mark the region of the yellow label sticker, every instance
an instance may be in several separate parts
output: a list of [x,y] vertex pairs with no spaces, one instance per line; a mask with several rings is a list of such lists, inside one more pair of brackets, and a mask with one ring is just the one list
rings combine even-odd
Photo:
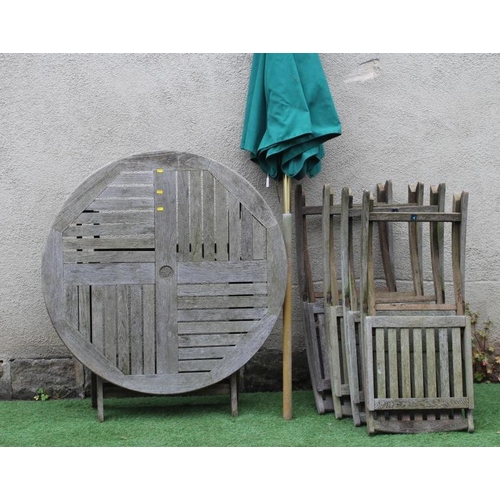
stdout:
[[164,209],[164,207],[159,207],[161,206],[157,207],[157,211],[163,211]]
[[160,168],[156,170],[158,173],[163,173],[164,171],[164,170]]
[[157,191],[156,189],[156,194],[160,194],[159,195],[163,194],[163,190],[159,189]]

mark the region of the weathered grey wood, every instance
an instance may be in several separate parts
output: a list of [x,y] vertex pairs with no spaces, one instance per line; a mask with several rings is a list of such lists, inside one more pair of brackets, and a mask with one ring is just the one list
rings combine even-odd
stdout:
[[116,287],[112,286],[106,286],[104,289],[104,348],[105,356],[109,359],[112,364],[117,365],[117,294]]
[[[361,382],[358,377],[360,360],[359,358],[358,347],[356,344],[356,329],[355,322],[356,324],[355,315],[351,312],[347,312],[347,317],[344,317],[344,324],[346,328],[347,348],[346,356],[348,357],[348,369],[349,385],[351,389],[351,397],[353,404],[358,404],[361,402],[360,397],[360,392]],[[353,415],[355,415],[357,411],[353,410]]]
[[442,328],[438,330],[439,346],[439,376],[440,392],[440,396],[445,398],[450,396],[450,384],[449,361],[448,333],[447,329]]
[[436,398],[437,396],[436,359],[436,351],[435,334],[435,330],[431,328],[427,328],[425,332],[426,332],[426,353],[427,369],[426,373],[427,389],[427,398]]
[[410,349],[410,330],[407,328],[402,328],[399,332],[401,339],[401,396],[404,398],[411,398],[411,372]]
[[341,401],[340,397],[342,396],[341,383],[341,363],[337,325],[337,320],[334,307],[325,304],[325,334],[328,345],[328,352],[329,370],[330,376],[334,410],[336,418],[342,418],[343,415]]
[[286,252],[283,237],[280,237],[280,229],[277,224],[268,228],[267,249],[267,261],[255,261],[258,263],[267,262],[268,272],[268,294],[269,300],[268,305],[269,309],[269,313],[274,315],[279,316],[282,308],[286,289],[277,284],[285,283],[285,287],[287,280],[288,265],[286,257],[282,260],[276,257],[280,255],[286,256]]
[[383,329],[375,329],[376,351],[376,359],[377,381],[377,398],[385,398],[387,393],[386,388],[386,372],[385,349],[385,333]]
[[[240,210],[240,202],[232,195],[228,193],[229,235],[228,234],[229,242],[229,261],[239,261],[242,256],[242,224]],[[252,258],[251,253],[250,255],[246,255],[247,259]]]
[[117,285],[117,316],[118,320],[117,325],[117,352],[118,350],[117,365],[118,369],[125,375],[130,375],[130,315],[129,292],[129,287],[126,285]]
[[189,261],[190,249],[190,171],[177,171],[177,184],[178,208],[177,212],[178,222],[178,227],[183,229],[178,231],[178,255],[179,261]]
[[204,260],[214,260],[215,256],[215,213],[214,190],[214,179],[212,174],[205,170],[203,173],[203,230],[204,252]]
[[217,333],[228,333],[232,332],[236,333],[243,332],[248,332],[255,326],[257,322],[253,320],[240,320],[236,321],[192,322],[187,322],[179,323],[178,328],[178,333],[181,334]]
[[149,209],[154,206],[154,197],[148,198],[98,198],[87,207],[88,210],[128,210]]
[[119,248],[124,249],[150,249],[154,248],[154,236],[145,236],[139,237],[135,236],[129,237],[117,237],[95,238],[63,238],[63,246],[64,250],[87,249],[115,249]]
[[118,186],[141,185],[151,185],[151,191],[153,188],[154,180],[152,171],[135,172],[131,171],[124,171],[115,178],[109,185],[112,186]]
[[375,394],[374,365],[377,366],[377,362],[372,355],[365,355],[365,353],[373,353],[373,326],[371,322],[373,317],[364,315],[361,311],[361,321],[366,323],[362,326],[360,343],[362,359],[363,384],[366,408],[366,421],[369,433],[371,432],[373,427],[372,417],[369,410],[373,411],[373,403],[375,396]]
[[[279,227],[271,211],[257,192],[242,177],[214,162],[192,155],[168,152],[136,156],[110,164],[83,183],[65,204],[49,236],[43,261],[44,294],[53,324],[70,351],[93,372],[103,379],[123,388],[153,394],[172,394],[191,391],[227,378],[237,371],[260,347],[278,318],[284,293],[284,247]],[[197,372],[162,374],[157,373],[150,354],[155,350],[152,318],[157,316],[154,288],[158,288],[156,265],[160,251],[154,239],[158,239],[157,207],[167,207],[156,202],[166,191],[152,183],[158,169],[163,169],[166,175],[186,175],[189,179],[189,235],[193,236],[191,225],[194,217],[196,227],[203,228],[203,238],[194,235],[188,260],[179,263],[180,286],[177,296],[191,300],[186,318],[197,320],[182,323],[187,331],[200,330],[181,337],[195,339],[196,347],[206,347],[207,336],[219,346],[234,345],[234,351],[210,366],[193,359],[182,367]],[[206,227],[210,225],[210,213],[215,227],[215,205],[219,208],[218,226],[220,247],[214,264],[225,264],[229,239],[220,237],[229,227],[227,197],[232,195],[238,213],[246,213],[258,238],[252,241],[253,258],[263,261],[258,265],[249,259],[247,267],[196,267],[199,259],[210,260],[211,244],[206,239]],[[207,321],[207,315],[201,316],[203,308],[210,310],[209,317],[258,317],[253,321]],[[77,297],[71,292],[71,311],[65,308],[65,286],[78,290]],[[213,296],[221,298],[234,297],[238,300],[233,306],[229,299],[215,307],[207,302]],[[172,254],[176,262],[180,228],[175,225]],[[175,202],[174,219],[179,222],[179,204]],[[175,181],[173,191],[178,195],[179,183]],[[82,328],[86,320],[88,325],[86,334]],[[94,323],[90,337],[90,317]],[[89,306],[85,308],[85,292]],[[175,313],[173,322],[180,320]]]
[[361,425],[361,413],[364,409],[362,404],[364,400],[361,389],[361,381],[359,376],[361,360],[357,343],[357,336],[359,332],[359,314],[354,313],[358,308],[358,304],[355,280],[354,265],[353,218],[349,215],[353,204],[353,196],[350,188],[343,188],[341,201],[340,242],[341,264],[341,289],[343,325],[343,347],[345,351],[345,360],[350,397],[352,418],[355,426]]
[[[421,278],[423,282],[423,251],[422,247],[423,243],[423,227],[422,223],[417,222],[415,224],[417,228],[417,241],[418,263],[421,274]],[[418,182],[416,186],[415,193],[415,198],[415,202],[419,208],[423,206],[424,202],[424,183]]]
[[231,406],[231,415],[234,417],[238,416],[239,412],[238,407],[238,372],[234,372],[230,377],[230,384]]
[[375,304],[375,309],[379,311],[421,311],[425,310],[430,311],[456,311],[456,307],[455,304],[415,304],[409,303],[405,304],[400,303],[392,304],[383,303]]
[[[250,212],[245,208],[241,206],[241,256],[243,260],[249,260],[253,258],[254,252],[254,222],[259,223],[252,216]],[[264,245],[260,251],[265,251],[266,246],[265,243],[265,238],[263,241],[261,239],[260,243]]]
[[377,293],[376,300],[376,304],[387,303],[410,302],[432,302],[436,301],[436,295],[425,295],[417,296],[412,292],[385,292],[381,291]]
[[264,282],[267,280],[268,266],[267,261],[252,261],[246,262],[238,261],[234,262],[230,261],[214,262],[205,261],[199,262],[179,263],[178,270],[178,280],[179,284],[192,284],[235,282]]
[[268,336],[267,332],[271,325],[274,325],[277,319],[277,316],[267,314],[262,320],[254,322],[254,326],[239,344],[234,356],[229,356],[222,361],[217,367],[215,367],[211,375],[218,380],[221,380],[221,375],[227,373],[228,369],[232,373],[239,367],[245,365],[252,353],[256,351],[262,344]]
[[299,292],[299,296],[302,301],[306,300],[307,291],[305,277],[305,249],[307,242],[304,225],[305,221],[304,209],[306,201],[303,192],[302,184],[297,184],[295,189],[294,204],[295,239],[296,247],[296,269]]
[[79,302],[79,331],[84,339],[90,342],[91,338],[91,305],[90,286],[86,285],[78,286],[79,294],[78,300]]
[[103,383],[103,379],[97,375],[96,380],[96,392],[97,400],[96,398],[97,406],[97,413],[99,423],[104,421],[104,404]]
[[460,235],[460,258],[461,280],[462,286],[461,291],[462,293],[462,297],[465,297],[465,285],[466,281],[465,277],[466,267],[466,237],[467,229],[468,211],[468,207],[469,193],[466,191],[462,191],[460,198],[460,210],[461,214]]
[[149,198],[153,197],[153,185],[124,185],[120,186],[116,185],[110,185],[101,193],[98,199],[115,198]]
[[155,285],[143,285],[143,321],[144,365],[144,374],[155,374],[156,370],[156,316]]
[[78,329],[79,327],[79,321],[78,306],[79,308],[78,299],[78,286],[65,286],[66,304],[66,315],[69,322]]
[[[444,212],[444,185],[431,188],[430,203],[437,208],[437,212],[418,207],[423,201],[422,188],[420,184],[415,188],[410,186],[410,201],[416,203],[414,210],[390,213],[366,208],[370,202],[369,196],[365,195],[362,213],[368,213],[362,224],[362,260],[368,260],[362,269],[360,288],[363,300],[363,362],[365,377],[366,420],[368,432],[433,432],[448,430],[473,430],[472,408],[473,400],[471,369],[471,346],[462,345],[462,332],[467,332],[467,319],[463,308],[461,255],[462,251],[460,238],[462,221],[461,194],[456,195],[449,213]],[[369,251],[373,241],[370,227],[375,223],[384,221],[409,222],[411,254],[415,292],[413,297],[403,293],[386,293],[375,295],[373,274],[370,268],[372,261]],[[421,227],[423,221],[430,222],[431,261],[435,295],[423,296],[422,276]],[[443,291],[443,263],[444,257],[443,226],[445,222],[452,224],[451,250],[452,260],[452,273],[455,301],[446,303]],[[372,348],[372,338],[376,344]],[[399,316],[390,315],[399,312]]]
[[[330,207],[333,202],[333,191],[331,185],[324,185],[323,194],[322,226],[323,266],[323,275],[324,325],[324,334],[326,339],[327,351],[328,368],[330,380],[335,417],[339,419],[343,417],[341,395],[342,397],[341,362],[341,350],[339,347],[339,336],[336,311],[336,307],[338,304],[338,291],[333,249],[333,220],[330,215]],[[319,359],[325,359],[321,352],[318,352]],[[321,351],[319,343],[319,351]]]
[[369,191],[364,191],[363,196],[363,206],[361,216],[361,222],[360,255],[361,259],[360,282],[360,310],[362,314],[362,323],[364,323],[364,315],[371,315],[368,304],[369,294],[369,271],[368,267],[369,255],[369,248],[371,244],[370,231],[370,195]]
[[222,346],[235,346],[244,338],[245,334],[239,333],[228,333],[224,334],[211,334],[205,335],[201,334],[197,335],[179,335],[179,347],[199,347]]
[[93,236],[139,235],[154,235],[154,225],[152,219],[146,223],[142,224],[124,223],[92,225],[89,224],[70,226],[65,229],[63,233],[63,237],[75,237],[80,236],[84,237]]
[[214,359],[208,359],[206,360],[182,360],[178,361],[178,369],[179,373],[190,372],[209,372],[213,370],[220,365],[221,361]]
[[325,185],[323,191],[323,213],[322,218],[323,252],[323,294],[325,302],[325,308],[327,304],[336,306],[339,302],[337,280],[337,273],[334,258],[334,242],[333,219],[329,212],[329,208],[333,203],[333,191],[331,185]]
[[461,330],[457,328],[453,328],[451,331],[452,349],[452,359],[453,381],[453,397],[461,397],[464,395],[463,384],[462,352],[462,347]]
[[446,398],[438,397],[428,397],[424,398],[410,398],[402,400],[392,399],[376,399],[374,406],[374,410],[415,410],[438,409],[444,409],[463,408],[468,406],[468,402],[467,398],[454,398],[450,397]]
[[92,343],[100,353],[104,353],[104,287],[100,286],[93,286],[92,289],[91,303],[92,313]]
[[[433,280],[436,299],[437,303],[445,303],[444,266],[444,223],[430,222],[431,256],[431,263],[433,275]],[[430,193],[430,199],[431,203],[438,204],[439,211],[445,211],[445,185],[440,183],[439,187],[431,186]]]
[[100,264],[66,264],[64,267],[64,280],[67,285],[111,285],[130,284],[134,283],[141,284],[152,284],[155,282],[154,267],[154,263],[102,263]]
[[97,409],[97,377],[94,373],[90,372],[91,374],[91,404],[92,408]]
[[415,210],[413,213],[400,211],[398,212],[388,212],[382,211],[378,212],[374,211],[370,216],[370,219],[375,222],[381,221],[394,222],[407,222],[411,223],[418,222],[460,222],[463,216],[457,212],[446,213],[436,212],[427,212],[424,210]]
[[389,422],[383,421],[374,421],[372,433],[378,432],[383,433],[413,434],[417,433],[440,432],[466,430],[468,426],[466,419],[453,419],[455,420],[441,421],[393,421]]
[[[307,233],[306,206],[305,196],[302,189],[302,184],[296,185],[295,204],[295,221],[296,241],[297,263],[297,271],[301,297],[303,301],[315,302],[315,294],[314,285],[311,272],[311,266],[310,262]],[[315,207],[318,209],[312,215],[322,215],[322,207]]]
[[229,192],[241,201],[243,206],[249,210],[266,228],[274,224],[274,217],[263,201],[261,196],[255,188],[250,184],[240,175],[226,168],[221,168],[220,164],[210,159],[194,155],[180,155],[180,163],[185,165],[190,168],[199,168],[207,170],[213,175],[216,180],[216,184],[223,184]]
[[215,346],[211,347],[197,347],[179,348],[179,360],[190,360],[215,359],[221,359],[230,354],[234,351],[235,347],[233,346]]
[[[380,203],[374,202],[373,212],[399,212],[410,213],[415,212],[415,208],[418,207],[418,212],[436,212],[438,209],[437,205],[430,205],[418,206],[417,203],[388,203],[384,202]],[[303,215],[317,215],[322,213],[322,206],[306,206],[303,211]],[[360,217],[362,212],[362,203],[360,204],[353,204],[353,205],[349,212],[349,217]],[[332,215],[339,215],[341,211],[340,206],[332,206],[330,210]]]
[[220,182],[216,181],[215,184],[215,201],[216,205],[215,218],[215,230],[216,252],[216,259],[220,262],[228,260],[228,244],[229,240],[228,225],[227,190]]
[[65,229],[65,227],[75,220],[75,218],[88,208],[88,206],[107,186],[117,175],[122,169],[127,162],[122,160],[118,160],[97,171],[86,179],[72,195],[68,198],[57,216],[53,226],[54,230],[59,232]]
[[410,325],[414,328],[431,328],[436,327],[440,328],[453,327],[465,327],[466,323],[466,318],[462,316],[421,316],[414,315],[410,316],[375,316],[371,318],[371,323],[374,328],[383,327],[404,328]]
[[[190,229],[191,251],[193,261],[201,261],[203,257],[203,246],[202,195],[202,171],[191,171],[190,176]],[[180,226],[180,233],[183,226]]]
[[[410,396],[417,398],[423,398],[425,393],[424,364],[424,358],[423,343],[422,330],[418,328],[412,328],[413,348],[413,366],[409,366],[413,373],[414,389]],[[414,419],[418,421],[423,419],[422,413],[416,412],[414,415]]]
[[[452,242],[452,268],[455,302],[457,306],[457,314],[465,314],[465,304],[463,291],[464,289],[465,257],[464,250],[461,249],[465,246],[465,242],[464,225],[456,221],[452,226],[452,232],[451,236]],[[466,193],[455,193],[453,197],[452,210],[461,211],[463,204],[466,211],[467,197]]]
[[[410,258],[412,273],[414,291],[417,296],[423,295],[422,256],[421,248],[422,244],[422,224],[416,220],[420,218],[416,214],[412,214],[410,219],[414,222],[409,222],[408,229],[409,236]],[[417,186],[408,186],[408,201],[416,203],[418,205],[422,205],[423,199],[423,192],[420,188],[420,182]]]
[[[306,334],[305,336],[306,352],[312,388],[317,411],[320,414],[325,414],[329,405],[333,410],[333,402],[331,392],[331,385],[328,379],[328,388],[325,379],[324,366],[321,362],[319,344],[317,338],[319,325],[317,322],[317,316],[314,309],[314,304],[305,301],[301,304],[305,310],[303,314],[304,326]],[[330,405],[324,403],[329,396]],[[330,394],[326,395],[327,389],[330,389]],[[329,373],[325,376],[329,378]],[[319,314],[324,314],[324,311]]]
[[180,296],[178,298],[178,309],[213,309],[238,308],[262,308],[267,306],[268,298],[264,295],[239,296],[217,296],[213,297],[209,296],[184,297]]
[[178,336],[177,315],[177,261],[176,254],[177,232],[177,216],[176,172],[172,171],[164,171],[158,168],[155,174],[155,203],[156,207],[155,218],[155,247],[156,261],[155,265],[156,301],[156,368],[158,373],[174,374],[178,372],[178,350],[177,340]]
[[[266,296],[268,292],[268,283],[227,283],[225,284],[179,284],[177,290],[179,297],[215,296],[228,296],[249,295]],[[277,302],[279,302],[279,298],[278,296]]]
[[89,250],[85,251],[69,250],[64,252],[63,253],[64,263],[132,263],[139,262],[143,263],[150,262],[154,263],[155,259],[154,251],[97,251]]
[[[396,291],[396,285],[394,259],[393,230],[391,222],[381,221],[378,224],[381,255],[387,286],[390,291]],[[377,203],[393,203],[392,184],[390,181],[386,181],[386,184],[377,184]]]
[[130,366],[131,374],[134,375],[143,374],[144,367],[143,348],[143,341],[142,337],[143,321],[142,294],[142,286],[135,285],[130,287],[130,343],[131,357]]
[[468,399],[468,410],[466,411],[466,415],[468,426],[467,428],[468,432],[474,432],[474,423],[473,416],[474,400],[473,377],[472,349],[468,348],[471,346],[471,324],[470,317],[467,316],[467,322],[463,336],[463,346],[464,344],[463,352],[465,383],[465,388]]
[[267,231],[265,227],[258,221],[254,218],[252,218],[252,224],[251,233],[253,237],[252,240],[252,246],[253,258],[257,260],[263,260],[267,258],[266,248],[267,246]]
[[[317,332],[317,342],[319,354],[321,360],[328,360],[328,352],[326,336],[321,333],[325,331],[325,312],[318,312],[317,308],[313,306],[313,310]],[[327,361],[326,363],[321,363],[322,390],[332,388],[331,382],[328,380],[328,376],[330,369]],[[336,320],[339,312],[338,309],[331,308]],[[341,389],[338,394],[341,395]]]
[[112,224],[123,223],[125,219],[127,224],[154,224],[154,213],[152,209],[148,210],[133,211],[121,212],[82,212],[74,221],[75,224]]
[[260,319],[267,313],[267,308],[245,308],[243,309],[192,309],[178,310],[178,321],[186,322],[207,321],[225,321],[255,319]]

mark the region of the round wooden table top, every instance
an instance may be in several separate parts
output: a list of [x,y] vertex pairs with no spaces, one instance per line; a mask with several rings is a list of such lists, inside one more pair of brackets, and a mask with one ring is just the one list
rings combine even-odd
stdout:
[[280,313],[286,288],[287,257],[280,227],[265,201],[251,184],[238,174],[213,160],[187,153],[160,152],[132,156],[112,163],[100,169],[80,185],[68,199],[55,219],[48,238],[42,264],[43,291],[48,312],[57,332],[72,354],[94,373],[117,386],[149,394],[176,394],[203,388],[225,379],[247,363],[270,334]]

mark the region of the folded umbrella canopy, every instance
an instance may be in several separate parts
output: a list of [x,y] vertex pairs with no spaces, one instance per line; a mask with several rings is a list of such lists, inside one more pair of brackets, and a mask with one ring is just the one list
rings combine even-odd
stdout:
[[318,54],[307,54],[278,53],[276,54],[255,54],[253,58],[242,138],[241,148],[250,152],[252,160],[259,164],[263,171],[275,179],[280,179],[283,174],[298,179],[308,176],[313,177],[321,170],[321,160],[324,155],[323,143],[328,140],[341,134],[341,126]]
[[266,54],[254,54],[252,64],[241,144],[241,148],[250,152],[250,158],[258,164],[264,172],[275,179],[283,180],[283,230],[288,262],[287,286],[283,309],[283,418],[292,419],[292,377],[291,362],[292,354],[291,331],[291,247],[292,231],[291,208],[291,178],[301,179],[306,176],[313,177],[321,171],[321,161],[324,156],[324,142],[341,134],[341,126],[318,54],[304,53],[270,53]]

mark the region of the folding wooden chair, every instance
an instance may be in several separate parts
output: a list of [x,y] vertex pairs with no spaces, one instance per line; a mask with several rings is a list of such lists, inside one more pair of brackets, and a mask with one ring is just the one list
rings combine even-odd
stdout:
[[[325,320],[329,359],[329,371],[331,375],[332,396],[336,417],[340,418],[346,415],[352,416],[354,425],[359,426],[364,420],[364,398],[362,384],[360,353],[359,345],[360,317],[354,265],[354,221],[360,222],[361,204],[354,206],[352,191],[348,188],[343,188],[341,205],[334,205],[332,187],[326,184],[324,190],[323,225],[325,292]],[[383,263],[385,278],[385,285],[377,291],[382,295],[396,291],[397,287],[395,277],[392,227],[390,223],[379,222],[379,236],[381,259]],[[374,210],[406,210],[413,209],[415,205],[423,201],[423,185],[409,186],[409,193],[418,193],[418,197],[410,194],[408,203],[394,204],[392,196],[392,181],[377,185],[377,203]],[[335,284],[338,278],[335,262],[333,220],[340,215],[340,258],[341,289],[340,297]],[[421,245],[421,239],[415,239],[413,244]]]
[[324,319],[324,308],[322,291],[315,286],[310,259],[307,219],[311,216],[321,216],[323,209],[322,205],[314,206],[307,206],[301,183],[297,184],[295,192],[295,225],[297,268],[299,291],[302,302],[306,352],[312,388],[316,407],[319,414],[333,411],[333,403],[329,370],[328,366]]
[[[362,413],[359,409],[359,389],[357,394],[353,394],[353,387],[359,387],[359,383],[355,380],[357,372],[356,345],[347,345],[356,341],[356,331],[359,330],[354,323],[359,323],[359,312],[356,317],[357,303],[357,295],[354,276],[352,234],[352,219],[361,214],[358,207],[357,214],[353,212],[352,194],[349,199],[350,190],[346,187],[342,192],[342,204],[335,205],[332,185],[325,185],[323,191],[323,213],[322,217],[324,290],[325,334],[327,342],[329,371],[331,382],[333,404],[336,418],[341,418],[345,416],[352,416],[355,425],[360,426],[362,418]],[[340,242],[341,265],[340,267],[341,289],[339,294],[338,282],[339,278],[335,255],[336,239]],[[340,238],[334,234],[334,220],[340,218]]]
[[[302,185],[298,184],[295,191],[295,224],[297,268],[299,291],[302,303],[305,335],[305,344],[310,376],[316,407],[319,414],[335,411],[337,418],[352,414],[347,381],[347,365],[344,363],[339,375],[335,374],[336,392],[332,395],[332,378],[330,374],[328,357],[329,353],[325,331],[325,321],[324,290],[320,287],[324,282],[322,274],[315,284],[310,258],[310,248],[308,220],[311,216],[318,219],[324,214],[324,205],[307,205]],[[341,214],[340,205],[334,206],[332,201],[332,205],[328,210],[328,216],[338,220]],[[332,271],[337,276],[337,270],[335,264],[333,244],[333,239],[331,249],[322,248],[325,255],[331,251],[331,263]],[[390,192],[392,184],[388,181],[383,185],[386,192]],[[341,306],[336,302],[336,310],[341,318]],[[356,216],[359,220],[361,210],[358,204]],[[327,221],[321,219],[323,230]],[[334,362],[335,373],[339,364]],[[386,248],[391,245],[387,241]],[[337,324],[337,319],[332,322]],[[330,305],[331,296],[328,301]],[[338,297],[338,291],[335,296]]]
[[[373,195],[365,190],[363,197],[361,220],[361,264],[360,287],[361,313],[361,359],[367,428],[370,434],[378,432],[408,433],[459,430],[473,431],[473,390],[470,322],[465,313],[464,291],[465,245],[468,193],[462,192],[454,195],[451,212],[444,212],[444,186],[431,188],[430,202],[428,206],[421,205],[405,210],[379,211],[375,209]],[[373,252],[373,240],[374,224],[406,223],[409,235],[413,290],[404,292],[393,289],[383,294],[376,293]],[[421,233],[424,223],[429,223],[430,257],[433,280],[433,293],[425,294],[422,268]],[[448,222],[451,226],[451,280],[453,284],[453,300],[445,300],[444,275],[443,228]],[[410,190],[410,197],[417,193]]]

